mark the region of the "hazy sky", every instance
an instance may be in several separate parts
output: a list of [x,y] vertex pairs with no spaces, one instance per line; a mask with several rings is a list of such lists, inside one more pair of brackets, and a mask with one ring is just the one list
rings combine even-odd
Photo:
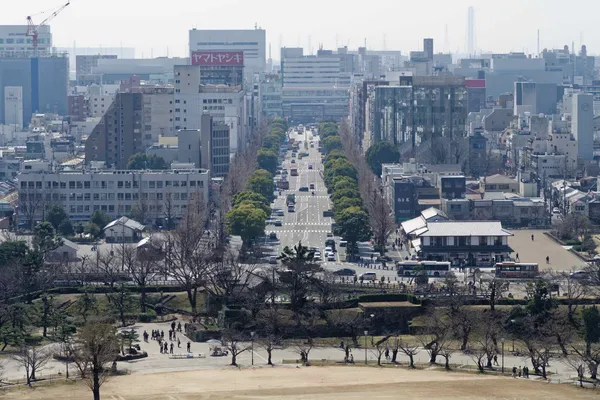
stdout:
[[[597,19],[600,14],[600,0],[502,0],[427,0],[417,1],[387,0],[304,0],[300,1],[280,0],[227,0],[205,1],[173,0],[72,0],[71,5],[51,22],[55,46],[76,46],[135,47],[137,57],[164,56],[169,48],[169,55],[187,55],[188,30],[194,27],[200,29],[252,29],[256,23],[267,31],[267,42],[272,44],[273,58],[277,58],[279,45],[309,47],[309,37],[314,53],[321,42],[326,49],[344,45],[355,48],[367,41],[367,47],[379,49],[386,48],[407,51],[422,49],[422,37],[434,37],[436,51],[465,51],[467,11],[469,6],[475,7],[476,43],[478,49],[497,52],[520,51],[536,52],[537,28],[541,33],[541,47],[556,48],[574,42],[579,49],[582,37],[590,53],[600,53],[600,30]],[[1,9],[0,24],[25,24],[27,15],[60,7],[62,0],[19,0]],[[41,22],[49,13],[34,16],[34,22]],[[447,25],[448,41],[445,34]]]

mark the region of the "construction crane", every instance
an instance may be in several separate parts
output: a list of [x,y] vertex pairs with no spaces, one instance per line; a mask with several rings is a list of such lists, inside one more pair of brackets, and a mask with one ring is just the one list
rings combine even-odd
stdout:
[[68,2],[56,10],[49,16],[39,24],[35,25],[33,21],[31,16],[27,16],[28,27],[26,35],[32,37],[32,44],[35,56],[37,55],[38,41],[38,31],[39,27],[43,26],[55,17],[61,12],[68,6],[70,5],[70,0]]

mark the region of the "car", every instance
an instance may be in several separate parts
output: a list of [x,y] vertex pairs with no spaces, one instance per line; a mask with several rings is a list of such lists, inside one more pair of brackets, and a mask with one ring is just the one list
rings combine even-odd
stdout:
[[270,232],[269,237],[272,240],[276,240],[277,238],[277,236],[275,232]]
[[277,264],[277,256],[270,256],[269,259],[269,264]]
[[274,221],[273,225],[276,226],[280,227],[281,225],[282,227],[282,221],[278,220],[277,220],[275,221]]
[[333,250],[331,246],[326,246],[324,250],[326,254],[327,253],[329,252],[333,253]]
[[343,268],[333,272],[332,274],[336,276],[354,276],[356,275],[356,271],[350,268]]
[[562,213],[561,212],[559,208],[558,207],[554,207],[552,211],[553,216],[554,215],[558,215]]
[[335,254],[331,253],[327,256],[327,261],[331,262],[335,262],[336,261]]
[[285,215],[283,211],[281,210],[277,211],[273,214],[276,216],[283,216]]
[[374,281],[378,278],[377,277],[375,272],[367,272],[362,274],[358,277],[362,280],[367,281]]
[[583,270],[578,270],[580,271],[575,271],[571,273],[570,272],[570,277],[574,279],[587,279],[589,278],[589,274],[588,272]]
[[346,247],[348,242],[345,240],[340,240],[339,244],[341,248],[342,247]]
[[313,183],[312,182],[309,186],[311,190],[314,190],[315,188],[315,184]]
[[333,233],[332,232],[328,232],[327,235],[328,238],[332,238],[333,237]]
[[309,190],[309,188],[305,186],[301,187],[298,190],[301,192],[308,192]]
[[291,161],[292,164],[295,164],[296,162],[295,158],[294,160],[293,158]]
[[313,256],[313,261],[319,262],[317,261],[322,261],[322,259],[320,253],[319,254],[315,253]]
[[311,164],[309,164],[308,167],[309,170],[312,170],[313,169],[313,165]]

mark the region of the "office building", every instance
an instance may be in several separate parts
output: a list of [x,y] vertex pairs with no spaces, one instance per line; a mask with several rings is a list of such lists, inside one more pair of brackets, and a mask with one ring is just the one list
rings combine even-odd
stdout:
[[143,97],[143,123],[142,146],[146,148],[157,142],[159,137],[164,136],[173,136],[174,88],[169,86],[142,86],[129,89],[133,93],[141,93]]
[[133,76],[137,76],[141,80],[162,84],[172,83],[173,79],[173,68],[177,65],[185,65],[189,64],[189,58],[180,58],[158,57],[160,58],[136,59],[111,59],[102,58],[98,59],[98,65],[92,68],[92,74],[100,76],[103,84],[119,84],[124,80],[130,79]]
[[23,124],[28,125],[33,113],[53,113],[67,116],[68,111],[67,102],[68,80],[68,58],[63,55],[54,55],[50,56],[41,54],[35,58],[19,55],[9,55],[0,52],[0,124],[6,123],[5,105],[4,96],[6,87],[22,87],[22,116]]
[[142,134],[143,126],[143,95],[139,93],[118,93],[114,100],[88,138],[85,145],[85,158],[88,165],[93,161],[103,161],[109,167],[113,167],[117,169],[126,169],[129,158],[134,154],[144,152],[145,150]]
[[174,120],[174,130],[196,130],[201,129],[201,117],[205,112],[211,115],[215,121],[228,125],[230,132],[230,153],[233,154],[244,149],[246,142],[246,132],[249,117],[246,113],[245,98],[245,92],[241,86],[213,85],[205,85],[201,83],[201,69],[196,65],[180,65],[175,67]]
[[207,30],[191,29],[189,33],[190,58],[193,60],[195,56],[201,56],[220,55],[227,58],[235,53],[243,52],[243,63],[245,80],[248,85],[252,84],[254,80],[254,75],[266,72],[266,31],[263,29],[239,30]]
[[4,92],[5,124],[15,126],[19,128],[23,128],[23,88],[20,86],[17,87],[13,86],[4,86]]
[[[208,200],[210,179],[208,170],[193,168],[174,169],[162,171],[147,171],[113,170],[53,171],[47,163],[36,168],[21,172],[18,176],[19,197],[21,204],[36,204],[35,209],[25,210],[19,208],[19,222],[26,222],[30,217],[37,221],[42,219],[44,206],[60,203],[73,221],[88,221],[94,211],[104,211],[112,220],[124,215],[135,214],[138,221],[142,223],[152,222],[162,226],[165,217],[179,218],[185,215],[188,206],[197,199]],[[138,217],[143,213],[144,218]]]
[[324,120],[338,120],[348,116],[349,108],[349,92],[351,81],[351,74],[341,71],[339,55],[326,51],[321,50],[317,56],[303,56],[301,49],[287,49],[282,49],[281,72],[283,86],[281,95],[283,115],[295,123],[309,123]]
[[402,78],[399,86],[376,86],[372,96],[369,100],[374,106],[366,111],[370,114],[367,118],[373,122],[372,138],[373,142],[388,141],[396,144],[409,143],[414,146],[431,137],[461,138],[466,136],[467,98],[467,92],[464,78],[445,76],[431,76],[427,77],[417,76],[409,76]]
[[71,121],[72,122],[76,122],[85,121],[87,114],[87,101],[84,94],[73,94],[68,96],[67,102],[68,106],[68,115]]
[[258,85],[259,109],[259,113],[258,111],[259,118],[269,119],[283,116],[282,101],[281,97],[282,93],[282,82],[279,75],[275,74],[268,74],[262,77]]
[[573,94],[572,105],[572,134],[577,142],[578,152],[578,156],[580,159],[588,161],[593,159],[594,142],[593,111],[593,95],[582,93]]
[[[32,37],[26,35],[28,29],[28,25],[0,25],[0,54],[16,54],[16,53],[32,55],[33,53]],[[49,25],[37,26],[38,36],[38,55],[47,54],[52,52],[52,37],[51,30]]]
[[519,82],[515,82],[514,85],[514,115],[524,115],[525,113],[536,114],[541,114],[552,115],[556,113],[556,108],[559,97],[559,93],[557,85],[553,83]]
[[434,40],[431,38],[425,38],[424,41],[424,47],[425,59],[428,61],[433,61],[434,59]]
[[478,112],[486,108],[486,86],[485,79],[465,79],[465,85],[467,90],[468,104],[468,112]]
[[111,54],[98,54],[94,55],[76,55],[76,79],[77,85],[87,86],[93,84],[102,84],[102,76],[99,74],[92,74],[93,68],[98,66],[98,61],[101,59],[117,59],[117,55]]

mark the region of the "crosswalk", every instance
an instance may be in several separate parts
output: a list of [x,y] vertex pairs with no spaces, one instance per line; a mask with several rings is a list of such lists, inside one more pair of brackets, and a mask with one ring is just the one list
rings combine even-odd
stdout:
[[273,231],[277,233],[283,234],[304,233],[329,233],[332,231],[330,230],[309,230],[305,229],[285,230],[280,230],[274,229]]

